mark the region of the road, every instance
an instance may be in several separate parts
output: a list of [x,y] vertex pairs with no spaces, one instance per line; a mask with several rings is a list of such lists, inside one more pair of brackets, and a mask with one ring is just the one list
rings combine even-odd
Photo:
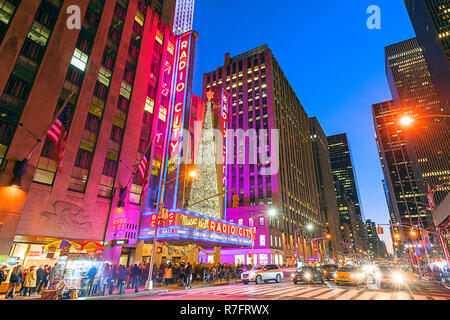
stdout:
[[323,284],[314,284],[310,285],[300,284],[295,285],[286,277],[282,283],[276,283],[272,282],[260,285],[252,284],[245,285],[240,284],[210,287],[196,288],[185,290],[180,290],[156,295],[133,298],[135,300],[450,300],[450,291],[444,287],[429,281],[419,281],[415,275],[411,275],[407,276],[408,284],[407,288],[397,290],[388,288],[376,289],[372,290],[364,286],[357,287],[349,286],[336,286],[331,280]]

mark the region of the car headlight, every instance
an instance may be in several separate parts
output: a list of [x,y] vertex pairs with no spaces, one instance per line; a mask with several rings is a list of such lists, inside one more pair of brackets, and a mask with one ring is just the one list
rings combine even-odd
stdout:
[[360,273],[358,273],[357,275],[356,273],[356,278],[360,279],[360,278],[364,277],[364,274]]
[[402,274],[398,273],[394,273],[392,277],[395,282],[399,283],[403,282],[404,278]]
[[336,273],[332,276],[335,278],[339,277],[338,276]]
[[307,279],[311,278],[311,274],[310,273],[306,273],[305,272],[304,277]]
[[354,276],[356,275],[352,274],[350,276],[352,279],[356,277]]
[[295,276],[295,274],[293,272],[291,275],[291,278],[294,278]]
[[379,272],[375,274],[375,278],[377,279],[381,279],[382,277],[381,272],[380,274]]

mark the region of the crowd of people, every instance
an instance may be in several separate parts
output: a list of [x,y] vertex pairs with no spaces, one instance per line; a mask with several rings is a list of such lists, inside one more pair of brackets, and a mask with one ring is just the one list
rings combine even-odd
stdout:
[[[22,269],[22,265],[17,265],[12,269],[9,281],[9,285],[8,289],[6,293],[5,299],[14,299],[16,295],[22,296],[26,296],[39,295],[48,287],[50,278],[51,278],[53,269],[51,266],[47,265],[38,267],[32,266],[28,268]],[[4,267],[2,267],[1,277],[3,281],[7,279],[7,275]]]
[[[98,268],[94,266],[88,269],[83,280],[80,295],[84,296],[99,295],[112,295],[116,289],[117,294],[124,294],[126,289],[134,289],[135,292],[139,292],[139,289],[144,286],[149,277],[150,267],[149,263],[143,264],[141,263],[128,266],[122,265],[115,265],[105,262]],[[154,265],[152,278],[155,284],[161,286],[177,285],[181,287],[190,288],[194,282],[212,283],[218,281],[228,281],[240,279],[240,274],[244,271],[250,269],[252,265],[218,264],[219,265],[197,263],[193,264],[183,262],[173,264],[169,262],[158,266]],[[14,299],[15,296],[27,296],[40,295],[42,291],[48,289],[50,285],[54,284],[52,280],[54,268],[47,265],[38,267],[34,266],[24,269],[23,270],[21,265],[17,265],[12,269],[8,288],[5,299]],[[3,266],[0,270],[0,283],[6,280],[8,275],[6,270]]]

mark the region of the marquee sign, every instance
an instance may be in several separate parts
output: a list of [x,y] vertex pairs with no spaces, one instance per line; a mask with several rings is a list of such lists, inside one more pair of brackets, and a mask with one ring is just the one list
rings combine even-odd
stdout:
[[153,238],[156,224],[158,223],[158,238],[180,238],[198,240],[203,240],[211,242],[215,241],[239,245],[252,245],[253,234],[251,228],[233,223],[223,220],[213,218],[184,210],[169,211],[169,218],[164,221],[156,221],[157,214],[153,212],[143,214],[139,239],[144,239]]

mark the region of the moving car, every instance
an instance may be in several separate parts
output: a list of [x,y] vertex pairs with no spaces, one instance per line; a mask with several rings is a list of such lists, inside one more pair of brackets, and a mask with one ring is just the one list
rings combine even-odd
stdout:
[[329,280],[333,280],[334,278],[334,276],[339,268],[339,265],[333,264],[327,264],[322,266],[324,277],[325,275],[325,279]]
[[241,279],[244,284],[248,284],[250,282],[256,282],[256,284],[260,284],[264,281],[266,283],[271,280],[273,280],[280,284],[283,278],[283,274],[282,269],[275,265],[265,265],[263,266],[254,266],[251,270],[241,273]]
[[297,272],[291,274],[291,278],[292,278],[294,284],[301,282],[307,283],[307,284],[315,282],[319,282],[324,283],[325,277],[323,273],[319,268],[311,266],[304,266],[297,270]]
[[336,273],[334,279],[336,285],[346,284],[350,284],[358,286],[364,283],[364,273],[359,269],[355,267],[351,266],[344,266],[340,268],[339,268]]
[[406,285],[405,274],[401,267],[396,265],[378,265],[374,271],[375,275],[375,279],[383,286],[388,286],[403,287]]

